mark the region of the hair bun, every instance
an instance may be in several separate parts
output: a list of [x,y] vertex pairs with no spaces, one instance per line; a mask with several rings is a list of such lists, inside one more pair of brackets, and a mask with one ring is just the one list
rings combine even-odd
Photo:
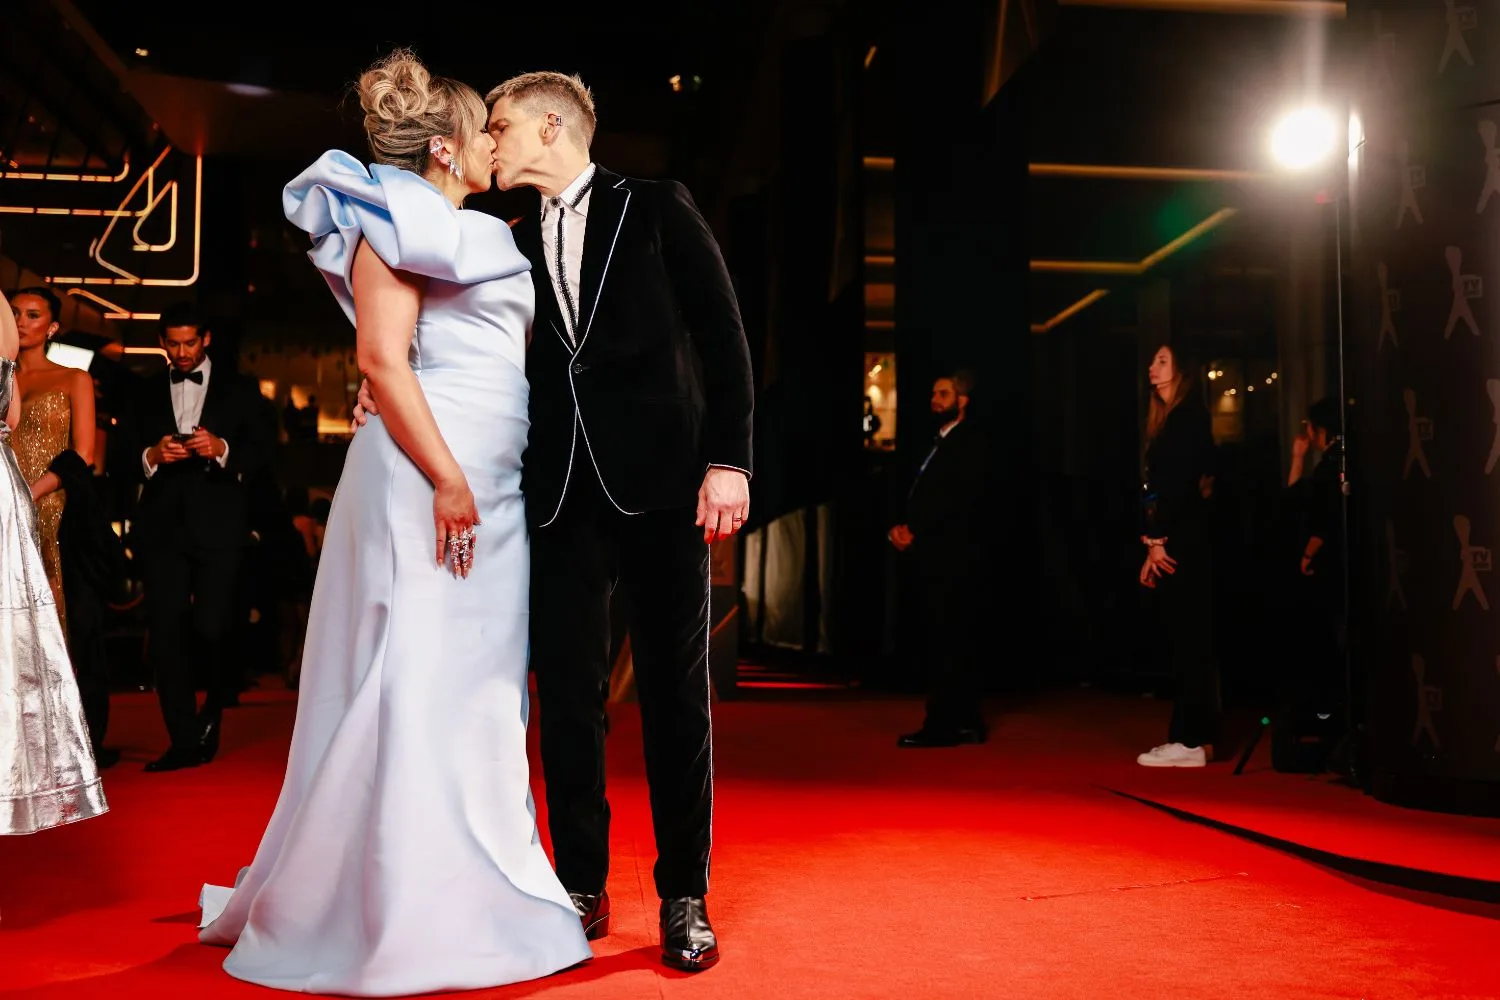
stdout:
[[361,106],[365,113],[364,126],[373,139],[388,133],[405,121],[425,114],[432,100],[431,77],[426,67],[409,49],[397,49],[362,74],[358,86]]
[[357,89],[371,152],[376,162],[422,173],[430,163],[432,141],[436,136],[452,140],[455,149],[463,149],[485,125],[486,110],[480,98],[469,86],[448,78],[432,75],[411,50],[400,48],[383,57],[360,76]]

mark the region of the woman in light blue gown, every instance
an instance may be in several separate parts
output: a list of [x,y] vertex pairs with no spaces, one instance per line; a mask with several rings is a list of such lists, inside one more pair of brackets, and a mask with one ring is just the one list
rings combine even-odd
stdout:
[[343,151],[328,152],[284,189],[285,214],[316,241],[310,255],[356,328],[359,362],[383,406],[352,442],[328,523],[306,638],[296,722],[284,786],[255,858],[232,888],[204,887],[202,942],[234,946],[224,966],[236,978],[291,991],[386,996],[495,986],[542,977],[590,958],[581,925],[538,840],[525,746],[529,551],[520,488],[521,455],[529,432],[524,345],[535,307],[529,268],[502,220],[455,207],[466,194],[489,188],[493,148],[479,95],[462,84],[431,76],[411,54],[400,50],[363,74],[359,92],[376,164],[369,169]]

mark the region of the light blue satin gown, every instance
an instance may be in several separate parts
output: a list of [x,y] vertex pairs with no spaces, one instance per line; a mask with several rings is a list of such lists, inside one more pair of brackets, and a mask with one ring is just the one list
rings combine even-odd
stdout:
[[502,220],[456,208],[417,174],[331,151],[288,185],[283,196],[286,217],[316,240],[310,255],[352,322],[355,315],[349,273],[361,237],[389,266],[429,278],[409,357],[444,439],[467,475],[480,515],[473,569],[466,580],[435,564],[433,487],[375,417],[354,437],[332,507],[309,617],[294,734],[282,793],[251,867],[241,872],[235,888],[204,887],[202,942],[233,946],[224,968],[238,979],[286,990],[364,996],[389,996],[496,986],[542,977],[590,958],[580,921],[539,843],[526,756],[529,552],[520,487],[521,458],[529,427],[524,345],[535,307],[529,266]]

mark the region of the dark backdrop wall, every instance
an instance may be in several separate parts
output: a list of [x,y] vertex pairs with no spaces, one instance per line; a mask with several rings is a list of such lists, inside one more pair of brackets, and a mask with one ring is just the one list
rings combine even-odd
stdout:
[[1350,0],[1347,18],[1364,78],[1352,108],[1367,137],[1351,162],[1353,313],[1349,344],[1354,401],[1357,662],[1368,671],[1371,777],[1376,795],[1411,804],[1468,811],[1500,808],[1500,592],[1491,555],[1500,542],[1500,148],[1500,2]]

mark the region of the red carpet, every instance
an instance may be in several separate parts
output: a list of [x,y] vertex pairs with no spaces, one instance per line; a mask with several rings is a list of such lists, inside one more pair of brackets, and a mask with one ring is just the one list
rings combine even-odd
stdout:
[[[651,842],[634,706],[620,709],[611,741],[615,927],[590,964],[547,980],[469,996],[575,998],[691,997],[762,998],[1294,998],[1500,997],[1500,972],[1488,947],[1500,931],[1497,908],[1417,895],[1349,878],[1122,799],[1107,788],[1213,806],[1243,825],[1268,819],[1276,835],[1313,834],[1325,849],[1377,852],[1393,863],[1447,862],[1461,873],[1493,878],[1499,825],[1395,810],[1307,779],[1261,773],[1234,779],[1225,764],[1199,772],[1143,773],[1130,762],[1162,728],[1164,705],[1071,695],[1001,715],[986,747],[924,752],[897,752],[892,738],[916,719],[916,706],[898,701],[734,702],[716,706],[717,776],[715,878],[710,905],[727,956],[718,968],[695,978],[668,972],[656,965]],[[27,838],[0,839],[0,996],[46,1000],[273,997],[222,974],[223,951],[195,944],[196,896],[204,879],[224,882],[249,860],[276,796],[293,707],[288,695],[265,691],[228,715],[223,753],[212,767],[160,776],[139,771],[163,738],[152,704],[143,695],[119,698],[116,733],[128,759],[105,776],[113,811],[108,817]]]

